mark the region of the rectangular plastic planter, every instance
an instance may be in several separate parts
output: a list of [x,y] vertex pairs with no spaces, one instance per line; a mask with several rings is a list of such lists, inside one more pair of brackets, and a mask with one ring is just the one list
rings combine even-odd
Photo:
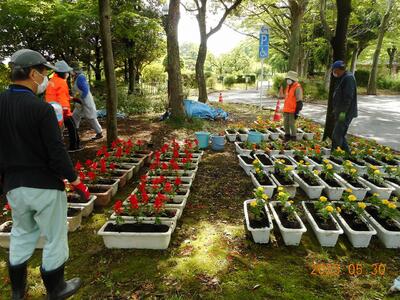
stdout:
[[346,188],[343,183],[343,179],[341,180],[338,179],[339,175],[335,174],[334,173],[334,177],[341,187],[332,187],[321,178],[319,177],[321,183],[324,187],[323,192],[327,195],[328,199],[332,201],[336,200],[340,200]]
[[269,130],[268,129],[269,133],[269,136],[270,140],[274,141],[279,139],[280,132],[279,134],[278,130],[277,132],[273,132]]
[[372,227],[370,223],[362,216],[360,216],[361,220],[368,226],[369,230],[370,231],[356,231],[351,228],[345,220],[339,213],[335,217],[343,229],[347,237],[354,248],[366,248],[369,246],[372,236],[377,234],[376,230]]
[[315,170],[322,171],[323,167],[322,169],[322,164],[320,164],[316,162],[310,158],[306,156],[305,157],[304,159],[306,163],[307,162],[311,165],[313,165]]
[[283,226],[276,211],[275,210],[275,206],[280,202],[276,201],[271,201],[269,204],[272,213],[275,221],[282,235],[285,245],[290,246],[298,246],[300,243],[302,235],[307,231],[307,230],[304,224],[296,212],[296,219],[302,227],[298,229],[288,228],[287,228]]
[[270,233],[273,228],[273,222],[267,205],[265,203],[265,210],[270,223],[270,227],[260,228],[252,228],[250,225],[249,217],[247,208],[247,204],[253,201],[253,199],[249,199],[251,200],[245,200],[244,203],[244,210],[246,227],[247,229],[251,234],[255,243],[259,243],[264,244],[269,243]]
[[112,197],[116,195],[119,189],[119,184],[120,180],[117,178],[109,178],[116,181],[112,184],[89,184],[86,186],[95,187],[95,186],[102,187],[110,187],[112,190]]
[[[376,231],[379,238],[386,248],[400,248],[400,231],[396,232],[397,231],[391,231],[387,230],[381,225],[366,211],[364,213],[372,226]],[[396,226],[400,228],[400,222],[396,221],[395,220]]]
[[[0,225],[0,247],[5,248],[9,248],[10,246],[10,239],[11,233],[7,232],[2,232],[6,226],[13,222],[11,221],[7,221]],[[43,249],[43,248],[45,244],[46,240],[44,236],[40,236],[35,248],[38,249]]]
[[337,178],[340,182],[344,184],[345,187],[352,190],[352,194],[356,196],[357,200],[358,201],[362,201],[365,197],[368,191],[369,193],[370,189],[370,188],[366,186],[359,180],[357,181],[365,188],[357,188],[353,186],[340,176],[337,176]]
[[238,135],[241,142],[246,142],[248,138],[248,133],[240,133],[238,130]]
[[80,211],[78,214],[72,217],[67,217],[68,226],[68,230],[69,232],[73,232],[77,230],[81,225],[82,221],[82,208],[76,208],[76,207],[72,209],[79,209]]
[[241,155],[237,155],[239,162],[239,164],[249,177],[251,173],[254,172],[254,169],[252,164],[249,164],[244,161],[241,157]]
[[391,195],[394,190],[394,188],[386,183],[384,183],[382,184],[386,187],[385,188],[379,187],[374,184],[371,182],[361,177],[358,179],[365,185],[370,188],[370,190],[372,194],[377,193],[381,199],[389,199]]
[[[107,186],[103,185],[103,186],[92,185],[88,185],[89,191],[91,194],[92,195],[96,196],[95,202],[95,206],[105,206],[109,204],[111,200],[113,191],[112,188],[112,186]],[[90,192],[90,188],[92,187],[97,187],[102,189],[105,191],[93,193],[95,192]]]
[[112,178],[115,179],[119,179],[119,181],[118,188],[121,189],[126,185],[128,176],[128,172],[125,170],[120,170],[116,169],[112,175],[111,179]]
[[[189,176],[179,176],[180,180],[181,179],[183,184],[185,184],[189,186],[191,186],[194,179],[194,174],[193,174]],[[178,176],[166,176],[165,178],[172,181],[179,177],[176,177]],[[148,174],[150,173],[147,173],[148,177],[150,180],[155,178],[159,178],[159,176],[153,176]]]
[[72,208],[81,208],[82,210],[82,217],[88,217],[92,212],[94,208],[94,205],[96,198],[97,200],[97,196],[93,195],[91,195],[89,199],[86,203],[68,203],[68,206]]
[[233,134],[228,132],[228,130],[225,130],[226,137],[229,142],[235,142],[237,137],[237,132],[236,132]]
[[[315,186],[311,186],[306,183],[296,172],[292,172],[292,173],[294,180],[298,183],[301,188],[307,195],[309,199],[318,199],[321,195],[324,188],[324,186],[323,185]],[[319,179],[318,176],[317,179]]]
[[304,132],[303,138],[306,140],[311,141],[309,140],[313,140],[315,134],[311,132]]
[[[256,154],[255,156],[260,162],[264,172],[271,173],[275,172],[274,171],[274,168],[273,161],[268,155],[264,154]],[[260,158],[263,157],[264,157],[270,160],[271,164],[272,165],[264,165]]]
[[282,185],[277,179],[274,175],[275,174],[270,174],[270,176],[273,180],[278,188],[279,187],[281,186],[284,187],[287,192],[289,193],[291,198],[293,198],[295,197],[297,192],[297,187],[298,189],[299,185],[295,180],[293,185]]
[[131,179],[135,173],[138,173],[134,171],[136,170],[140,170],[138,169],[141,168],[136,165],[131,163],[121,163],[118,165],[120,165],[127,168],[128,169],[121,169],[126,172],[127,172],[127,181],[129,181]]
[[250,175],[253,184],[256,188],[261,187],[264,189],[264,193],[270,198],[272,198],[274,191],[276,188],[277,187],[272,178],[266,172],[266,175],[269,179],[271,181],[272,185],[267,186],[265,185],[261,185],[258,181],[256,177],[252,172]]
[[241,148],[240,144],[238,142],[234,142],[236,151],[239,155],[249,156],[252,151],[253,150],[245,149]]
[[[162,221],[161,223],[169,226],[169,230],[164,233],[155,233],[151,232],[147,233],[133,232],[108,232],[104,231],[106,227],[109,223],[115,224],[115,221],[107,221],[101,228],[98,232],[98,235],[102,236],[104,243],[106,247],[111,249],[115,248],[120,249],[154,249],[158,250],[163,249],[167,249],[169,245],[172,233],[175,226],[174,222],[170,221]],[[150,224],[154,222],[148,221],[143,221],[142,223]],[[131,224],[136,222],[127,221],[126,224],[130,223]]]
[[388,180],[386,180],[386,183],[394,189],[393,192],[394,195],[399,196],[400,196],[400,186],[397,184]]
[[334,247],[336,244],[338,240],[339,235],[343,234],[343,230],[342,229],[336,220],[330,215],[331,220],[333,221],[336,226],[337,230],[324,230],[320,228],[319,227],[311,214],[308,210],[305,204],[308,203],[314,203],[310,201],[304,202],[306,201],[302,201],[302,205],[305,212],[305,215],[315,234],[321,246],[326,247]]

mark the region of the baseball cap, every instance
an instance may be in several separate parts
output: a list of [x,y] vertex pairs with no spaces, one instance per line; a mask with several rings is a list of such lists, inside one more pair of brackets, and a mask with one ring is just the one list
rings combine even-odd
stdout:
[[38,52],[28,49],[21,49],[14,53],[12,57],[11,58],[10,63],[14,65],[14,66],[18,66],[24,68],[40,65],[43,65],[49,69],[55,69],[55,67],[51,64]]
[[344,62],[345,61],[339,60],[337,61],[335,61],[332,65],[332,69],[345,68],[346,66]]

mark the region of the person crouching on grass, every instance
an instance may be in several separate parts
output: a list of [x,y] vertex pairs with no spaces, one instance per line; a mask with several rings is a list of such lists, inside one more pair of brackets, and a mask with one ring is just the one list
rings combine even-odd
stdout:
[[284,118],[284,128],[285,132],[284,141],[296,140],[297,129],[296,126],[296,120],[298,117],[299,113],[302,109],[303,105],[303,90],[298,80],[298,76],[297,72],[289,71],[285,77],[287,85],[285,93],[285,98],[283,110]]

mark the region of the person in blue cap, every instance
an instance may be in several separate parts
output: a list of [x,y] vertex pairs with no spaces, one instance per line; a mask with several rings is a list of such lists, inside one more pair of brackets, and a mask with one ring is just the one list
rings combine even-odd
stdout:
[[349,154],[350,150],[346,139],[346,135],[352,120],[358,116],[357,99],[357,87],[354,75],[350,72],[346,71],[346,67],[344,61],[335,61],[332,66],[332,72],[334,77],[338,79],[334,89],[332,105],[333,109],[334,123],[335,121],[332,137],[332,149],[337,149],[338,146]]

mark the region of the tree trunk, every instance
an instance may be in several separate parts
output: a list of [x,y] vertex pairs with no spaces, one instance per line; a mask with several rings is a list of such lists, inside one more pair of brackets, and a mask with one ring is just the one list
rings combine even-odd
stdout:
[[169,105],[171,109],[171,118],[178,120],[183,118],[185,116],[183,106],[183,96],[181,74],[180,59],[178,37],[178,27],[180,15],[180,0],[170,0],[169,8],[169,12],[167,24],[167,41],[168,77],[171,95],[170,94]]
[[[97,45],[95,48],[95,70],[94,68],[95,74],[95,80],[97,81],[101,81],[101,64],[102,60],[101,53],[101,46]],[[98,37],[96,42],[98,43],[99,39]]]
[[290,36],[289,45],[289,59],[288,66],[289,70],[299,72],[300,42],[300,35],[301,23],[303,18],[304,12],[300,6],[296,1],[289,1],[290,10],[291,14]]
[[204,42],[202,39],[199,49],[196,64],[196,78],[198,86],[199,95],[198,96],[198,101],[205,103],[208,101],[206,82],[204,71],[204,66],[206,58],[207,52],[207,40],[206,37]]
[[389,67],[390,75],[392,76],[396,73],[396,69],[394,65],[395,60],[395,56],[397,52],[397,48],[393,45],[392,47],[387,49],[387,52],[389,56],[389,64],[388,69]]
[[128,57],[128,94],[133,94],[134,92],[134,83],[135,79],[134,68],[135,70],[134,65],[133,59],[132,57]]
[[[337,22],[336,26],[335,35],[332,39],[331,43],[333,50],[333,61],[342,60],[346,62],[346,42],[349,22],[351,10],[351,0],[336,0],[337,8]],[[335,120],[333,114],[333,95],[337,80],[332,74],[330,80],[328,104],[323,140],[327,138],[331,138],[333,132]]]
[[379,58],[381,50],[384,37],[385,34],[387,30],[390,17],[390,14],[394,5],[394,0],[389,0],[388,2],[388,6],[384,16],[381,22],[377,44],[375,52],[373,58],[373,63],[370,75],[368,84],[367,93],[369,95],[376,95],[377,93],[376,81],[377,77],[379,62]]
[[352,54],[351,65],[351,71],[354,75],[356,70],[357,61],[359,50],[359,46],[358,43]]
[[103,53],[105,73],[106,80],[107,86],[107,99],[106,104],[107,116],[106,120],[107,128],[107,143],[110,148],[112,142],[116,139],[118,135],[117,130],[117,120],[116,116],[117,108],[117,94],[116,79],[112,44],[111,40],[112,40],[110,23],[111,21],[111,9],[109,0],[99,0],[100,22],[100,29],[102,37],[103,45]]
[[128,64],[128,60],[126,59],[124,59],[124,83],[126,83],[127,84],[129,79]]

